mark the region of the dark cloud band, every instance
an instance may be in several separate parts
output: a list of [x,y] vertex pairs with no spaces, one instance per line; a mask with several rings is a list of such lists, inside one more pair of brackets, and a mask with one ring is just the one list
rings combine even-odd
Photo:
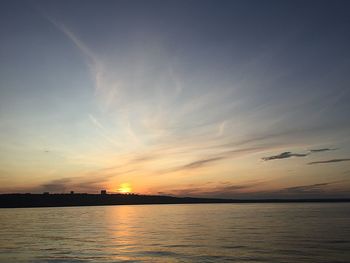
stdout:
[[310,152],[313,153],[322,152],[329,151],[333,151],[338,149],[334,148],[322,148],[320,149],[311,149]]
[[343,162],[350,161],[350,158],[345,158],[347,159],[333,159],[329,160],[317,161],[308,163],[308,165],[320,164],[333,163]]
[[303,154],[299,153],[285,152],[282,153],[277,155],[275,155],[261,158],[265,161],[267,161],[279,159],[284,159],[294,157],[304,157],[308,156],[308,153]]

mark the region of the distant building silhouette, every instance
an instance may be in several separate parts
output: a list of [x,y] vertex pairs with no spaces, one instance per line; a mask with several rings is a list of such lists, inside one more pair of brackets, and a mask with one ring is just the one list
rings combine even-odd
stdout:
[[101,195],[107,195],[107,190],[101,190]]
[[74,191],[70,191],[70,194],[74,194]]
[[44,195],[49,195],[49,192],[43,192]]

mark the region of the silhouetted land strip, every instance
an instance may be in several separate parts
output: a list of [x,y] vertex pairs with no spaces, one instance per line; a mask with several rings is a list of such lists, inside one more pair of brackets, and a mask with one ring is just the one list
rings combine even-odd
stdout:
[[304,202],[350,202],[350,199],[271,199],[256,199],[252,200],[246,199],[227,199],[205,198],[180,197],[148,195],[126,194],[107,194],[103,195],[99,194],[0,194],[0,208],[40,207],[49,207],[72,206],[90,206],[113,205],[129,205],[152,204],[185,204],[208,203],[281,203]]

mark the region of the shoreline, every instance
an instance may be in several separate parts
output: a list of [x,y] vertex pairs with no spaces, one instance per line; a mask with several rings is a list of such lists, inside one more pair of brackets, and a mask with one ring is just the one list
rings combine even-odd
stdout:
[[0,194],[0,208],[19,208],[42,207],[63,207],[86,206],[99,206],[122,205],[141,205],[176,204],[223,204],[234,203],[238,204],[275,203],[339,203],[350,202],[350,198],[316,198],[288,199],[275,199],[271,198],[261,199],[232,199],[210,198],[181,197],[149,195],[125,194],[93,194],[77,193],[75,194]]

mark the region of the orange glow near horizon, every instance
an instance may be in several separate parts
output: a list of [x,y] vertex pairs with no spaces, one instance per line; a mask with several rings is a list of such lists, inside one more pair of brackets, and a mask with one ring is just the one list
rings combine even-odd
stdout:
[[121,193],[125,194],[127,193],[131,193],[132,189],[129,183],[122,183],[118,189],[118,192]]

